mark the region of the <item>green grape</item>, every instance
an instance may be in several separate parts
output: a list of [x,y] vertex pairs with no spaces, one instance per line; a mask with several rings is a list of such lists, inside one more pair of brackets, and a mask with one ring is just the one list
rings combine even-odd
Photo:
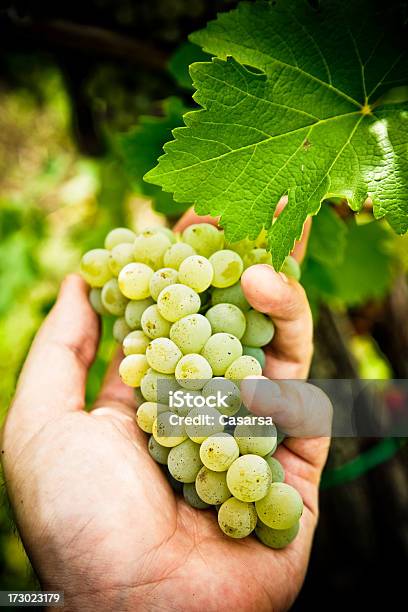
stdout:
[[277,445],[281,444],[284,440],[286,438],[286,434],[281,431],[277,430]]
[[101,293],[102,292],[101,288],[91,288],[89,295],[89,300],[92,307],[96,313],[102,316],[110,314],[108,310],[104,306],[102,302]]
[[235,426],[234,436],[240,449],[240,453],[243,455],[250,454],[258,455],[264,457],[270,453],[276,448],[276,427],[273,425],[268,425],[256,422],[255,424],[240,423]]
[[280,482],[276,482],[271,484],[268,492],[262,499],[256,502],[256,510],[259,517],[267,526],[276,529],[288,529],[297,523],[303,511],[303,502],[301,496],[295,488],[285,483]]
[[272,265],[272,259],[271,254],[263,248],[254,248],[246,253],[243,258],[245,266],[245,268],[258,264],[265,264]]
[[218,512],[218,522],[221,529],[227,536],[234,538],[243,538],[249,535],[254,530],[257,523],[257,516],[254,504],[241,501],[232,497],[231,497],[222,504]]
[[149,438],[148,446],[148,450],[153,459],[158,463],[163,465],[167,465],[167,459],[171,448],[163,446],[156,441],[153,435]]
[[255,532],[259,540],[265,545],[274,549],[282,549],[291,543],[297,535],[299,531],[299,521],[287,529],[274,529],[268,526],[259,519],[256,527]]
[[199,255],[193,255],[183,260],[179,268],[179,281],[184,284],[190,287],[197,292],[200,293],[204,291],[210,287],[214,274],[212,266],[208,259]]
[[101,287],[113,276],[109,266],[109,251],[102,249],[93,249],[84,254],[81,260],[80,267],[80,272],[85,281],[92,287]]
[[149,226],[151,227],[147,227],[143,230],[146,232],[147,231],[155,233],[159,232],[164,234],[169,239],[172,244],[176,242],[177,239],[174,233],[170,228],[163,226]]
[[182,284],[174,284],[163,289],[160,293],[157,300],[157,305],[160,313],[167,321],[174,322],[190,314],[194,314],[198,312],[201,306],[200,297],[194,290],[187,286]]
[[168,406],[154,402],[144,402],[138,407],[136,418],[138,426],[145,432],[152,434],[153,424],[159,414],[163,412],[168,411]]
[[212,284],[214,287],[221,288],[229,287],[235,284],[240,278],[243,271],[243,262],[240,256],[235,252],[227,249],[215,252],[209,259],[214,270],[214,274]]
[[121,362],[119,368],[119,373],[120,377],[125,384],[131,387],[139,387],[142,379],[149,367],[145,355],[137,354],[133,354],[125,357]]
[[206,383],[202,390],[202,395],[206,398],[217,398],[217,405],[215,406],[220,413],[227,416],[233,416],[238,412],[241,406],[241,397],[239,388],[231,381],[221,377],[214,377]]
[[129,301],[126,307],[125,314],[125,318],[127,323],[131,329],[141,329],[141,318],[144,312],[149,306],[155,304],[152,298],[148,298],[141,300],[133,300]]
[[184,426],[178,422],[173,424],[172,420],[175,416],[172,412],[168,411],[169,412],[161,412],[157,417],[153,424],[152,433],[156,441],[163,446],[168,447],[175,447],[183,442],[187,439],[187,435],[185,433]]
[[173,477],[169,472],[167,466],[166,466],[165,470],[167,479],[170,485],[173,490],[177,495],[181,495],[183,491],[183,483],[173,478]]
[[155,304],[148,307],[143,313],[141,319],[141,325],[142,329],[147,336],[152,339],[163,337],[168,337],[170,330],[170,324],[167,320],[162,317],[156,304]]
[[233,285],[229,287],[223,288],[214,288],[212,291],[212,304],[214,305],[222,303],[229,303],[233,304],[238,307],[241,311],[245,312],[249,310],[250,306],[244,295],[240,282],[238,282]]
[[272,482],[284,482],[285,478],[285,472],[283,467],[279,461],[268,453],[264,458],[268,465],[270,469],[272,476]]
[[170,240],[163,232],[152,230],[146,230],[137,236],[134,242],[134,260],[144,264],[155,270],[163,267],[163,255],[172,244]]
[[300,280],[301,276],[301,270],[298,262],[290,255],[285,258],[281,271],[289,277],[293,278],[298,281]]
[[243,355],[247,355],[253,357],[257,360],[260,365],[262,369],[264,369],[266,360],[266,357],[264,352],[261,348],[243,345]]
[[120,289],[125,296],[133,300],[141,300],[150,296],[150,280],[153,274],[153,269],[143,263],[138,263],[134,262],[126,265],[120,272],[118,279]]
[[196,353],[192,353],[183,356],[178,362],[175,371],[175,376],[179,384],[184,388],[191,390],[198,390],[202,388],[208,380],[212,378],[213,373],[210,365],[206,359],[201,355]]
[[246,313],[246,330],[241,340],[243,344],[253,347],[261,347],[267,345],[272,340],[275,331],[273,322],[265,315],[255,310],[251,310]]
[[208,469],[207,467],[203,466],[198,473],[195,482],[197,493],[202,500],[207,503],[213,505],[221,504],[231,497],[231,494],[228,488],[226,480],[226,472],[216,472]]
[[268,455],[264,456],[265,460],[266,458],[266,457],[270,455],[271,457],[274,454],[277,448],[278,444],[278,435],[276,431],[276,441],[274,446]]
[[123,243],[129,243],[133,244],[136,237],[136,235],[134,232],[127,228],[118,227],[110,231],[107,235],[105,239],[105,249],[112,250],[116,246]]
[[246,238],[239,241],[233,242],[231,243],[227,241],[225,243],[225,248],[232,250],[236,252],[243,258],[249,251],[255,247],[255,242]]
[[191,409],[184,421],[185,430],[189,438],[198,444],[202,443],[210,436],[223,432],[224,426],[222,422],[220,413],[214,408],[207,406],[203,406],[201,407],[195,407]]
[[164,265],[173,269],[178,270],[182,262],[187,258],[191,256],[196,254],[195,250],[189,245],[181,242],[172,245],[165,253],[163,259]]
[[148,345],[151,340],[140,330],[130,331],[123,340],[123,351],[125,356],[133,354],[145,354]]
[[194,508],[202,510],[210,507],[210,505],[201,500],[197,493],[195,483],[184,483],[183,488],[183,495],[185,500],[187,504]]
[[136,387],[138,388],[134,388],[134,395],[136,407],[140,406],[145,400],[145,399],[143,396],[141,389],[141,387]]
[[239,410],[234,416],[236,417],[236,420],[239,424],[239,420],[238,419],[246,417],[251,416],[251,421],[254,415],[249,412],[249,411],[243,403],[242,403]]
[[101,296],[102,303],[104,307],[110,314],[120,317],[124,315],[125,311],[128,301],[126,297],[121,293],[117,279],[112,278],[106,282],[102,289]]
[[173,375],[170,375],[157,372],[151,368],[149,368],[143,378],[140,385],[142,394],[145,400],[167,404],[169,403],[169,395],[180,389],[179,386]]
[[126,318],[122,317],[115,320],[113,327],[113,336],[116,342],[121,343],[123,342],[124,338],[128,335],[131,330],[127,324],[125,319]]
[[235,460],[229,468],[227,474],[227,484],[233,496],[242,501],[249,502],[254,502],[264,497],[267,493],[272,481],[271,473],[267,462],[260,456],[253,454],[245,454]]
[[167,338],[162,337],[154,339],[150,342],[146,350],[146,357],[149,364],[152,368],[161,373],[169,374],[174,373],[176,366],[182,355],[181,351],[173,341]]
[[160,293],[164,288],[170,285],[178,283],[178,275],[177,271],[171,268],[159,268],[153,275],[150,281],[150,293],[153,299],[157,300]]
[[180,349],[183,354],[194,353],[200,353],[205,344],[210,337],[212,332],[210,323],[202,314],[191,314],[176,321],[170,328],[170,337]]
[[158,229],[158,230],[166,235],[172,244],[175,244],[177,241],[177,236],[170,228],[162,226],[161,225]]
[[241,339],[245,331],[246,325],[246,318],[242,311],[234,305],[229,303],[220,303],[210,308],[205,314],[211,325],[213,333],[225,332],[234,336],[239,339]]
[[170,473],[175,479],[184,483],[194,483],[198,473],[202,466],[202,463],[200,459],[200,446],[189,439],[188,439],[177,446],[171,449],[168,458],[168,468]]
[[268,239],[268,233],[266,229],[264,228],[263,227],[255,241],[255,247],[261,248],[265,248],[267,245]]
[[188,244],[193,247],[197,254],[206,257],[208,257],[215,252],[222,248],[224,240],[223,232],[219,231],[215,226],[207,223],[201,223],[188,226],[183,232],[182,237],[183,242]]
[[217,376],[224,375],[230,365],[242,355],[242,346],[239,340],[233,335],[225,333],[216,333],[210,337],[204,346],[202,354],[208,361],[211,366],[213,373]]
[[199,294],[200,299],[201,303],[200,310],[201,312],[205,312],[211,304],[211,289],[207,289]]
[[109,264],[111,271],[113,275],[118,276],[123,267],[128,264],[134,261],[133,252],[133,244],[127,243],[122,243],[117,245],[110,251],[109,256]]
[[241,381],[248,376],[260,376],[262,373],[262,369],[258,361],[253,357],[247,355],[243,355],[234,361],[232,363],[228,368],[225,373],[225,377],[232,380],[237,381]]
[[225,472],[239,456],[239,448],[237,442],[231,435],[223,433],[219,433],[210,436],[203,441],[200,448],[200,457],[203,464],[211,470],[218,472]]

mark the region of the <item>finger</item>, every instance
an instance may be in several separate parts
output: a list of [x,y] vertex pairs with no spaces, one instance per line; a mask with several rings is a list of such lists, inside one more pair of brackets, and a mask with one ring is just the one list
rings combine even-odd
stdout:
[[14,401],[10,413],[7,425],[17,427],[22,435],[33,435],[48,421],[63,413],[82,409],[84,405],[85,387],[88,370],[94,358],[99,338],[99,325],[98,318],[89,304],[87,285],[78,275],[71,275],[66,278],[61,287],[57,302],[43,323],[33,343],[20,377]]
[[274,422],[285,435],[300,438],[329,437],[331,433],[332,421],[332,405],[327,395],[319,388],[311,384],[301,381],[278,380],[272,381],[265,377],[251,377],[242,381],[241,386],[242,401],[253,413],[259,416],[271,416]]
[[258,264],[248,268],[243,274],[241,280],[242,288],[246,298],[253,308],[270,316],[275,324],[275,335],[272,342],[271,348],[267,353],[267,359],[265,371],[270,378],[305,378],[309,370],[313,347],[313,326],[310,308],[304,289],[299,283],[281,273],[277,273],[271,266],[264,264]]
[[105,414],[114,415],[123,415],[130,417],[134,420],[136,404],[134,389],[124,384],[121,380],[118,372],[120,363],[123,358],[123,354],[121,350],[117,350],[115,355],[108,367],[102,386],[91,412],[96,415],[101,415]]
[[312,219],[310,216],[306,221],[304,225],[302,235],[300,240],[296,242],[293,250],[291,254],[300,264],[302,262],[306,254],[307,246],[309,238],[312,225]]
[[318,511],[318,486],[329,449],[332,419],[332,405],[325,393],[313,385],[298,381],[271,381],[263,377],[249,378],[241,382],[241,395],[244,403],[253,414],[264,417],[271,416],[278,429],[288,436],[273,455],[284,465],[286,476],[284,480],[299,490],[305,503],[316,519]]
[[174,231],[179,232],[183,231],[187,227],[194,224],[201,223],[208,223],[217,226],[219,218],[210,216],[200,216],[196,214],[193,208],[190,208],[178,221],[175,225],[173,229]]
[[275,209],[274,214],[274,218],[278,217],[279,215],[283,210],[287,204],[288,202],[288,197],[289,196],[285,195],[281,197]]

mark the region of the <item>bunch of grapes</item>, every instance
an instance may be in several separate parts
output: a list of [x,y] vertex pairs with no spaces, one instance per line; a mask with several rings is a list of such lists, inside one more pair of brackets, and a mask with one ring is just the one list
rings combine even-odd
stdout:
[[[302,499],[296,489],[286,483],[283,467],[273,455],[283,437],[272,423],[255,426],[244,417],[249,414],[241,400],[240,385],[244,377],[261,375],[265,362],[263,347],[273,339],[274,326],[270,318],[251,308],[241,288],[240,278],[245,268],[256,263],[272,263],[261,236],[256,241],[244,240],[238,243],[225,244],[223,232],[210,224],[200,223],[187,227],[180,236],[163,227],[148,229],[137,235],[127,228],[116,228],[107,235],[104,249],[94,249],[84,255],[81,262],[81,274],[91,287],[90,301],[97,314],[117,316],[113,329],[114,338],[122,344],[124,357],[118,370],[123,383],[135,388],[138,399],[137,424],[149,435],[148,450],[153,459],[163,466],[173,487],[183,493],[186,502],[194,508],[203,509],[216,506],[220,529],[231,538],[244,538],[253,531],[265,545],[280,549],[291,542],[297,534],[303,507]],[[290,256],[285,263],[284,272],[299,279],[299,266]],[[218,405],[214,400],[221,397]]]

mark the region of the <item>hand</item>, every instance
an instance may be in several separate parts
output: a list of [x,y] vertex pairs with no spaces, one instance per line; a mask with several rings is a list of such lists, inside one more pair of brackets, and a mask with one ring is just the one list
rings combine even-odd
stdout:
[[[318,512],[318,485],[328,446],[328,438],[301,439],[288,438],[276,453],[286,469],[286,480],[300,491],[305,504],[299,535],[287,549],[276,551],[266,548],[253,537],[238,541],[227,538],[218,528],[215,512],[194,510],[174,494],[160,469],[147,453],[147,436],[135,426],[135,408],[132,390],[123,386],[117,375],[118,357],[112,363],[95,405],[89,413],[83,409],[87,372],[95,356],[99,335],[98,318],[89,305],[85,283],[74,274],[64,281],[56,304],[39,331],[23,369],[3,433],[2,456],[7,488],[21,537],[43,588],[63,590],[68,610],[209,610],[286,610],[297,595],[305,574]],[[312,353],[312,325],[309,307],[303,290],[296,282],[284,278],[267,266],[256,266],[245,272],[242,283],[247,298],[253,306],[271,315],[278,331],[268,353],[266,375],[276,378],[306,378]],[[303,390],[294,396],[293,405],[302,410]],[[180,223],[185,226],[194,219],[189,215]]]

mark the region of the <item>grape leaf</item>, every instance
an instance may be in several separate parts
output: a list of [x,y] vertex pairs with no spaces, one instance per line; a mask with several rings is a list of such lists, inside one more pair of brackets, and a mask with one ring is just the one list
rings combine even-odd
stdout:
[[362,303],[367,300],[384,296],[392,283],[394,266],[396,259],[390,247],[390,230],[382,223],[371,222],[360,225],[353,220],[347,223],[348,229],[343,260],[338,265],[330,266],[317,260],[308,252],[307,259],[302,270],[302,282],[309,296],[316,302],[322,300],[331,304],[340,304],[348,306],[352,306]]
[[327,205],[322,205],[320,212],[313,223],[307,250],[308,256],[319,262],[329,266],[334,266],[338,265],[343,261],[347,242],[347,226],[331,207]]
[[[268,242],[275,267],[279,268],[301,234],[306,216],[318,213],[322,201],[329,197],[345,197],[353,210],[359,210],[368,196],[372,199],[375,217],[385,217],[399,234],[408,230],[408,202],[406,195],[408,184],[408,107],[406,102],[375,105],[387,90],[408,83],[405,37],[390,35],[389,16],[377,13],[374,3],[361,0],[325,0],[317,11],[304,0],[282,0],[271,3],[262,1],[240,4],[236,9],[221,15],[204,30],[192,35],[191,40],[216,57],[210,62],[192,64],[190,70],[196,90],[193,98],[203,108],[184,115],[185,127],[174,129],[174,140],[167,144],[157,166],[147,173],[145,180],[173,193],[176,202],[195,201],[197,213],[222,216],[220,221],[230,241],[256,237],[264,226],[268,231]],[[283,194],[288,194],[288,204],[272,226],[275,205]]]
[[170,136],[172,128],[182,125],[182,114],[186,110],[180,99],[173,97],[163,102],[163,110],[164,114],[162,117],[148,116],[141,117],[138,125],[127,133],[120,135],[117,139],[119,153],[124,163],[125,170],[132,182],[147,196],[153,199],[155,207],[159,212],[171,216],[177,216],[186,210],[190,204],[177,204],[170,194],[164,192],[157,186],[148,184],[142,181],[142,177],[155,162],[160,154],[163,145]]
[[204,53],[199,46],[187,41],[187,42],[181,44],[171,57],[168,63],[168,70],[180,87],[191,90],[193,86],[192,80],[189,71],[189,65],[195,62],[205,61],[209,59],[208,54]]
[[350,224],[345,255],[342,263],[338,266],[330,268],[330,274],[334,287],[334,295],[336,300],[340,300],[350,306],[361,303],[369,299],[382,297],[390,287],[393,276],[392,272],[393,256],[389,247],[390,234],[381,223],[372,222],[361,225],[354,223]]

